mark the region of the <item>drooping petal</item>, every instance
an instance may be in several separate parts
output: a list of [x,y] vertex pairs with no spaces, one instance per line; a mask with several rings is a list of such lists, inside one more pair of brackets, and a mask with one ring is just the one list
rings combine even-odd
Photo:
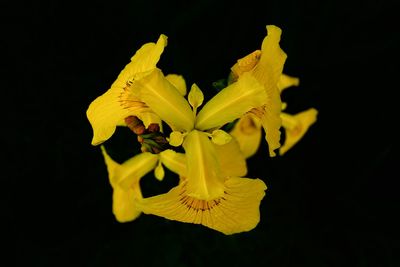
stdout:
[[138,80],[133,84],[137,86],[140,98],[147,105],[164,121],[174,130],[179,131],[188,131],[192,129],[194,124],[194,117],[191,109],[187,101],[171,83],[167,80],[159,69],[155,69],[142,78]]
[[188,195],[187,184],[186,178],[176,187],[170,190],[168,193],[140,200],[139,204],[144,213],[157,215],[171,220],[175,220],[188,223],[200,224],[228,235],[251,230],[257,225],[260,219],[259,206],[261,201],[265,194],[266,186],[262,180],[258,179],[239,178],[233,177],[225,181],[223,195],[217,199],[207,200],[198,199]]
[[[142,157],[137,156],[121,164],[114,161],[107,153],[104,147],[102,146],[102,152],[108,171],[110,183],[113,189],[113,202],[112,209],[116,219],[120,222],[126,222],[134,220],[140,215],[141,211],[139,207],[136,204],[137,199],[142,198],[139,182],[140,178],[146,173],[148,172],[146,168],[135,172],[135,168],[139,168],[144,165],[140,164],[144,159],[142,155]],[[121,186],[120,182],[126,175],[135,177],[128,186]],[[148,158],[147,154],[144,158]],[[155,157],[157,161],[157,156],[155,156]]]
[[261,142],[261,134],[262,134],[260,121],[252,114],[248,113],[241,118],[235,125],[230,134],[236,139],[245,158],[248,158],[252,156],[257,152]]
[[187,92],[186,82],[185,81],[183,77],[183,76],[175,74],[168,74],[166,77],[166,78],[179,92],[182,96],[185,96]]
[[278,82],[278,87],[280,92],[284,91],[283,90],[293,86],[298,86],[300,82],[299,78],[294,77],[284,74],[282,74]]
[[282,124],[285,130],[286,138],[284,144],[280,147],[279,152],[282,155],[294,146],[304,135],[312,124],[316,122],[318,112],[316,109],[312,108],[294,115],[283,113],[281,114],[282,120]]
[[196,129],[207,130],[215,127],[219,127],[240,117],[253,108],[263,105],[266,100],[266,93],[262,85],[253,77],[248,73],[244,73],[238,80],[222,90],[208,102],[205,105],[200,111],[196,120]]
[[214,145],[218,158],[221,168],[221,175],[226,178],[233,177],[244,177],[247,173],[247,167],[244,155],[240,149],[238,142],[234,139],[231,139],[231,141],[223,145]]
[[206,133],[194,130],[187,135],[183,145],[186,153],[187,165],[187,173],[188,177],[187,186],[187,193],[188,195],[199,199],[208,200],[217,198],[223,195],[223,178],[221,175],[220,167],[217,155],[214,147],[212,143],[209,139]]
[[[132,83],[139,73],[147,72],[155,68],[158,61],[166,45],[167,36],[161,35],[156,44],[152,43],[147,43],[140,48],[131,59],[131,62],[126,65],[108,91],[101,96],[95,99],[89,106],[87,113],[87,117],[91,124],[93,129],[93,134],[92,145],[98,145],[110,138],[115,131],[117,125],[124,125],[123,122],[126,117],[133,116],[141,117],[141,113],[151,114],[151,110],[134,94],[135,89]],[[152,115],[152,120],[146,120],[144,124],[157,123],[157,119]],[[147,116],[146,119],[151,118]]]

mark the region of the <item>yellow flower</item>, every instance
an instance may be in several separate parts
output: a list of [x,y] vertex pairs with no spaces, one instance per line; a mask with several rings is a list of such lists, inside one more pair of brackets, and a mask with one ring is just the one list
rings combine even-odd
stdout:
[[[188,223],[200,224],[228,235],[251,230],[257,225],[260,219],[259,206],[261,201],[265,194],[266,187],[263,181],[259,179],[239,178],[247,173],[246,163],[237,143],[232,139],[229,143],[222,145],[215,145],[208,139],[205,133],[195,130],[187,136],[184,145],[186,151],[185,158],[181,158],[183,164],[187,163],[187,169],[175,168],[174,172],[181,176],[180,184],[164,194],[142,199],[137,203],[145,214],[152,214],[170,219]],[[220,197],[209,199],[202,198],[202,194],[214,194],[210,192],[201,192],[210,190],[217,190]],[[197,171],[202,175],[196,175]],[[211,174],[208,169],[213,170]]]
[[93,101],[89,106],[87,112],[87,116],[93,128],[93,135],[92,144],[96,145],[100,144],[110,138],[118,125],[125,125],[124,119],[130,116],[135,116],[142,120],[146,127],[152,123],[156,123],[160,124],[160,120],[152,111],[136,94],[135,81],[139,80],[149,72],[154,69],[167,43],[167,36],[161,35],[156,43],[147,43],[140,48],[131,59],[130,63],[126,65],[108,91]]
[[[280,119],[281,106],[280,93],[277,85],[280,79],[285,61],[287,57],[286,55],[279,45],[281,34],[281,29],[272,25],[268,25],[267,28],[268,33],[263,41],[261,49],[254,52],[241,59],[231,68],[233,77],[234,80],[246,74],[249,74],[256,79],[259,83],[263,85],[267,96],[266,101],[261,105],[252,109],[251,111],[260,121],[265,133],[265,138],[268,144],[270,156],[274,156],[277,154],[273,151],[280,147],[280,137],[281,117]],[[250,116],[245,119],[250,121]]]

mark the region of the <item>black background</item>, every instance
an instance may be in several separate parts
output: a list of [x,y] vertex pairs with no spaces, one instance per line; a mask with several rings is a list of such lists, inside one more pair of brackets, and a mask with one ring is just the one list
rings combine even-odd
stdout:
[[[396,92],[398,88],[398,30],[395,25],[399,6],[393,1],[211,1],[134,1],[99,3],[73,3],[67,2],[2,4],[3,18],[4,86],[2,90],[3,127],[5,155],[3,196],[5,232],[12,233],[9,265],[28,266],[399,266],[398,211],[398,189],[394,183],[399,177],[395,163],[398,145]],[[269,187],[261,205],[261,223],[251,232],[227,236],[200,226],[170,221],[154,216],[143,215],[133,222],[124,224],[117,223],[111,212],[111,188],[108,182],[107,173],[99,148],[90,146],[92,131],[85,113],[90,102],[106,91],[133,54],[142,44],[156,40],[161,32],[169,36],[169,42],[158,66],[166,73],[183,74],[188,84],[197,83],[208,96],[215,94],[210,83],[226,76],[230,67],[239,58],[260,47],[267,24],[275,24],[283,30],[281,46],[288,55],[284,72],[301,78],[300,87],[286,91],[281,98],[289,104],[288,112],[296,113],[313,106],[319,110],[318,120],[301,142],[283,157],[268,158],[265,145],[255,157],[249,160],[250,177],[261,177]],[[131,153],[119,143],[126,137],[121,129],[107,145],[121,148],[121,161]]]

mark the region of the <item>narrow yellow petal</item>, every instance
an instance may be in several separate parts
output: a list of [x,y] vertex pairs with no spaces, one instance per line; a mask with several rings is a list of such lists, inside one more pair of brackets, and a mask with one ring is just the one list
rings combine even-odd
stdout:
[[299,113],[295,115],[291,115],[284,113],[281,114],[282,120],[282,125],[285,129],[286,137],[285,141],[281,148],[279,149],[279,153],[282,155],[286,153],[290,149],[303,137],[311,125],[314,124],[317,118],[318,110],[311,108],[307,110]]
[[211,135],[211,139],[214,144],[219,145],[223,145],[228,143],[231,141],[232,137],[231,135],[222,130],[218,129],[219,130],[214,130]]
[[184,153],[179,153],[174,151],[170,149],[168,149],[163,151],[158,155],[160,156],[160,160],[167,168],[181,176],[187,176],[187,172],[186,157]]
[[212,143],[209,139],[206,133],[194,130],[188,134],[183,144],[186,153],[188,172],[188,183],[187,185],[188,195],[200,199],[208,200],[217,198],[223,194],[223,178],[221,175],[219,161],[214,147]]
[[194,124],[194,117],[191,109],[187,101],[171,83],[167,80],[159,69],[155,69],[145,76],[134,83],[138,88],[140,98],[164,121],[174,130],[183,132],[184,131],[188,131],[192,129]]
[[240,117],[245,113],[249,111],[253,108],[258,107],[264,104],[267,96],[262,85],[253,77],[249,74],[245,72],[238,80],[222,90],[208,102],[205,105],[198,114],[196,122],[196,129],[205,130],[221,126],[234,120]]
[[144,213],[151,214],[182,222],[200,224],[228,235],[252,230],[258,223],[260,219],[259,206],[262,199],[265,195],[266,185],[259,179],[253,179],[233,177],[225,181],[224,188],[224,194],[219,198],[207,201],[195,198],[188,195],[186,179],[176,187],[169,191],[168,193],[140,200],[139,204]]
[[175,74],[168,74],[166,77],[166,78],[179,92],[182,96],[185,96],[187,91],[186,83],[183,77],[183,76]]
[[110,184],[114,187],[116,186],[115,177],[115,175],[116,169],[120,167],[120,164],[114,161],[107,153],[104,146],[102,144],[101,149],[107,169],[109,177]]
[[299,78],[294,77],[284,74],[282,74],[278,82],[278,87],[280,92],[281,92],[285,89],[294,86],[298,86],[300,82]]
[[159,163],[155,169],[154,172],[155,177],[160,181],[162,181],[165,175],[165,172],[161,163],[160,161]]
[[241,177],[247,175],[247,167],[245,159],[237,141],[232,137],[231,141],[223,145],[214,145],[218,158],[221,168],[221,174],[224,178],[233,177]]
[[262,133],[260,121],[253,114],[249,113],[241,118],[235,125],[230,134],[236,139],[245,158],[248,158],[252,156],[257,152],[261,142],[261,137]]

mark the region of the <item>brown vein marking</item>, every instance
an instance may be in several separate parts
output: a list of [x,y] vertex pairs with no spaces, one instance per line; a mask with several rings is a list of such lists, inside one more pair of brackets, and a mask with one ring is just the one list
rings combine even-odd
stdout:
[[133,81],[129,80],[127,80],[125,86],[121,89],[123,89],[120,94],[118,102],[119,102],[122,108],[127,109],[131,108],[138,109],[148,109],[148,107],[146,104],[130,94],[130,90],[129,89],[133,83]]
[[260,118],[265,114],[266,110],[266,106],[264,104],[263,106],[251,109],[249,112],[255,115]]
[[[221,202],[226,200],[225,197],[221,197],[217,199],[206,201],[208,200],[201,200],[185,195],[186,191],[187,190],[183,190],[179,195],[181,196],[179,200],[183,205],[185,205],[188,210],[192,209],[197,212],[200,211],[212,210],[214,207],[218,206]],[[228,192],[224,192],[225,195]]]

